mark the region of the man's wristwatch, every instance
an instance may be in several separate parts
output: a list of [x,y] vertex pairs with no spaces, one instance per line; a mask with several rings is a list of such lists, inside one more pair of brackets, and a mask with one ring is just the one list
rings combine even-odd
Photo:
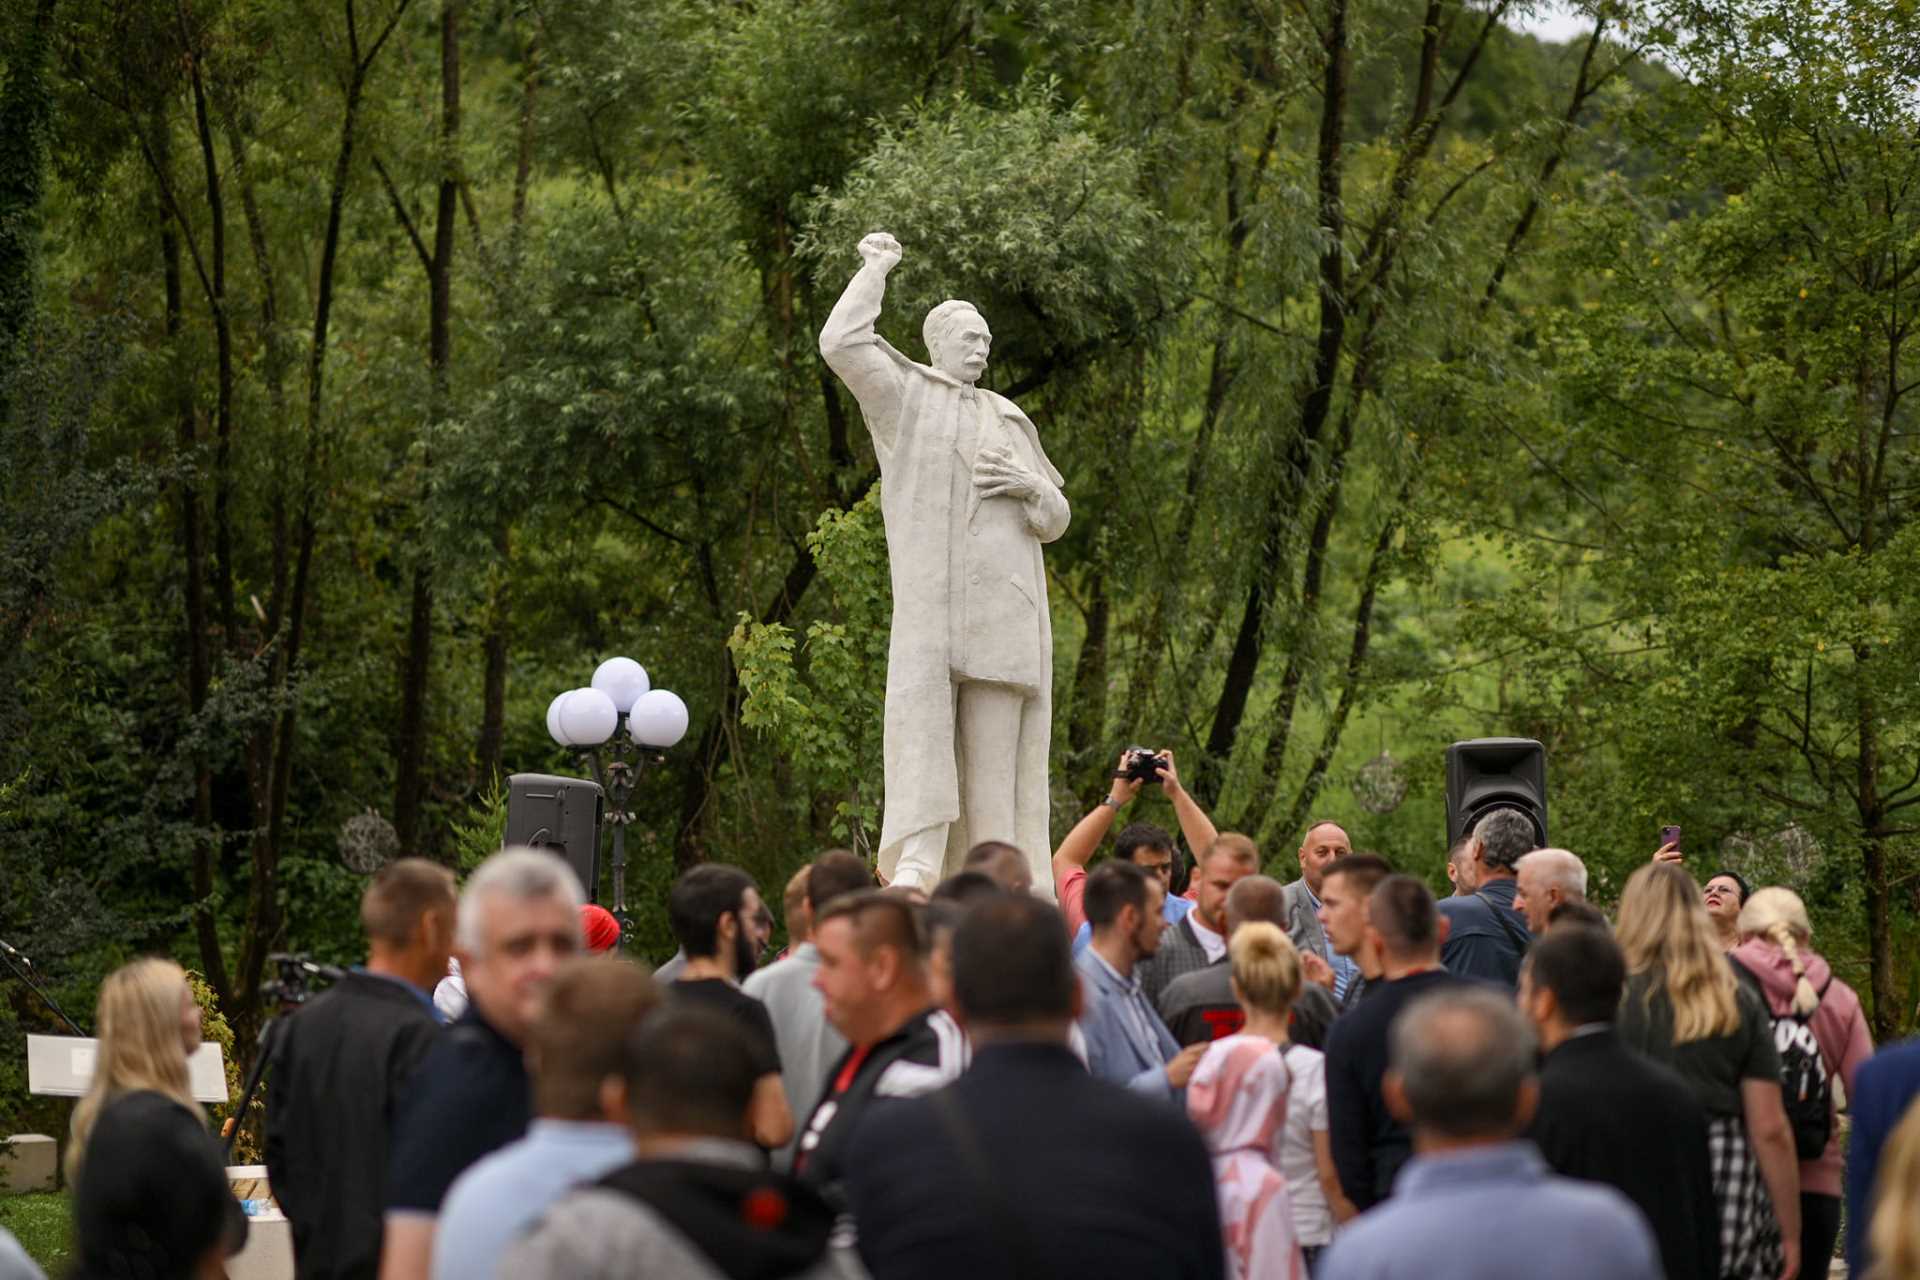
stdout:
[[1100,806],[1111,807],[1117,811],[1123,806],[1123,801],[1109,794],[1099,802]]

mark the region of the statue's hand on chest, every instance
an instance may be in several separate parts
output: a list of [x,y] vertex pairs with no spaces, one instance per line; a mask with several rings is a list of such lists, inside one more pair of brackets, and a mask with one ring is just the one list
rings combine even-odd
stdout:
[[994,446],[980,451],[975,461],[972,478],[980,498],[1009,497],[1020,499],[1038,496],[1043,493],[1041,477],[1024,465],[1005,446]]

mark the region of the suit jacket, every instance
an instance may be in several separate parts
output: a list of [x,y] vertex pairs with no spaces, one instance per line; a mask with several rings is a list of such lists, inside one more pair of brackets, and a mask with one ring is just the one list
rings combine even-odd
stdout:
[[1718,1277],[1718,1217],[1709,1164],[1706,1115],[1687,1083],[1675,1072],[1628,1048],[1610,1025],[1567,1040],[1545,1057],[1540,1076],[1540,1098],[1530,1134],[1551,1167],[1561,1175],[1612,1185],[1638,1206],[1652,1227],[1669,1280]]
[[[1086,1276],[1109,1280],[1215,1280],[1226,1273],[1212,1166],[1205,1145],[1180,1110],[1089,1076],[1066,1048],[1041,1044],[989,1044],[978,1049],[971,1068],[941,1094],[899,1101],[868,1118],[854,1136],[845,1181],[862,1257],[874,1280],[977,1280],[989,1276]],[[983,1170],[971,1170],[938,1110],[942,1094],[957,1108],[964,1132],[973,1135]]]
[[1296,949],[1302,952],[1310,950],[1324,957],[1328,954],[1327,941],[1309,890],[1301,877],[1283,887],[1285,928]]
[[354,971],[283,1022],[273,1070],[268,1077],[266,1161],[273,1192],[289,1220],[299,1275],[320,1280],[374,1277],[378,1271],[389,1168],[389,1146],[398,1095],[438,1036],[440,1025],[426,998],[395,979]]
[[1162,993],[1172,981],[1186,974],[1204,970],[1212,962],[1192,927],[1193,912],[1189,912],[1163,932],[1159,952],[1136,967],[1136,974],[1148,1003],[1157,1008]]

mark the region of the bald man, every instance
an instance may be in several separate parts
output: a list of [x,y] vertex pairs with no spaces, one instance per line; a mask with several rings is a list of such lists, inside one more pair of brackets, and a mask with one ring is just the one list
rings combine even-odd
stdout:
[[1345,830],[1336,822],[1321,820],[1308,825],[1297,853],[1301,877],[1285,885],[1285,929],[1298,952],[1322,956],[1334,971],[1334,1000],[1341,1001],[1360,972],[1352,958],[1340,954],[1330,945],[1319,918],[1322,884],[1327,867],[1351,852],[1351,842]]

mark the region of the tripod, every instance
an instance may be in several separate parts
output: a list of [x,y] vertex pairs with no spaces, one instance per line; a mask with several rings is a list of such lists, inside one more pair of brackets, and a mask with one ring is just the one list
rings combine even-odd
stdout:
[[229,1159],[241,1125],[278,1047],[276,1039],[281,1024],[311,997],[308,979],[316,977],[331,981],[341,978],[343,971],[335,966],[317,964],[302,956],[277,952],[269,958],[278,967],[278,977],[262,985],[261,996],[277,1005],[276,1013],[262,1026],[254,1059],[237,1107],[222,1126],[223,1159]]
[[274,1038],[282,1021],[295,1006],[284,1006],[281,1013],[269,1019],[262,1027],[254,1060],[237,1107],[223,1125],[223,1161],[230,1161],[233,1147],[252,1101],[272,1060],[275,1047]]

